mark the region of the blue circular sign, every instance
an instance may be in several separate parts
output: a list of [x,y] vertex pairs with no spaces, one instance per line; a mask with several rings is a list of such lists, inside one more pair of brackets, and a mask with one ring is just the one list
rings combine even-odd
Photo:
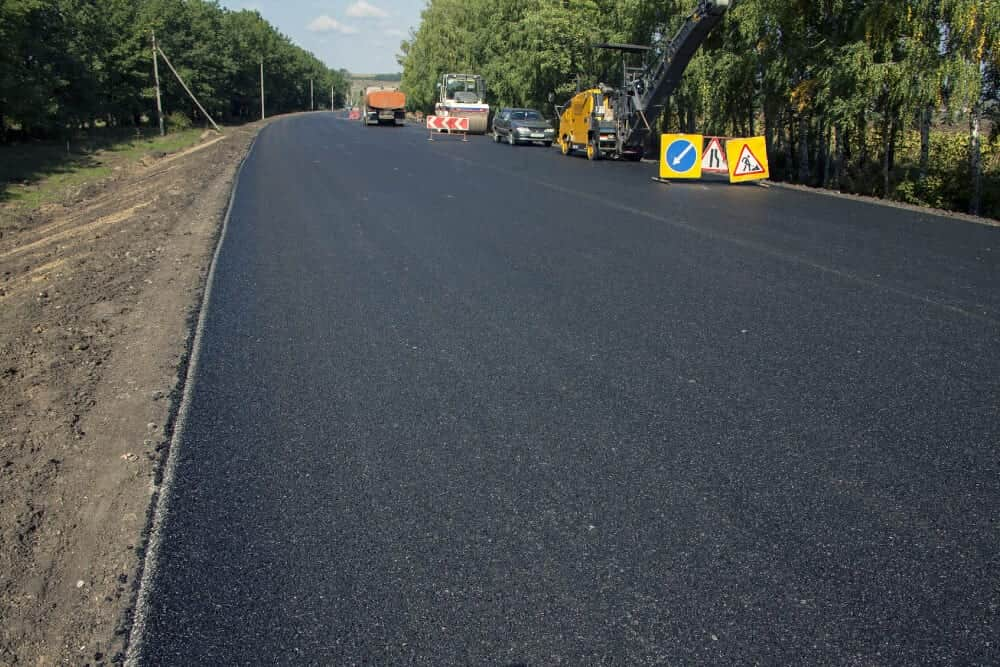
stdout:
[[695,146],[690,140],[684,139],[676,139],[667,146],[665,157],[668,167],[675,172],[686,172],[692,169],[699,158],[699,152]]

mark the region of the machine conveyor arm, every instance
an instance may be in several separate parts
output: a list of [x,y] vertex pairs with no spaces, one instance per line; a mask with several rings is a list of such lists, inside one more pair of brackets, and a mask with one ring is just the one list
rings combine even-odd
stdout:
[[[635,90],[623,91],[628,99],[627,106],[618,110],[620,117],[629,117],[621,144],[627,148],[641,147],[651,129],[644,119],[653,115],[661,108],[680,83],[683,74],[694,54],[710,33],[721,21],[726,11],[740,0],[699,0],[697,7],[670,41],[662,58],[652,66],[645,79],[647,88],[641,91]],[[620,48],[633,45],[614,45]]]

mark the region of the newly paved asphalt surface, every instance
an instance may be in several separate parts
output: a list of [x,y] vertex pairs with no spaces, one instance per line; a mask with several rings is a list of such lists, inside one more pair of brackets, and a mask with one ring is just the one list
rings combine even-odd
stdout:
[[221,253],[146,620],[142,659],[148,665],[302,664],[550,665],[998,663],[1000,652],[1000,229],[796,191],[724,184],[654,184],[655,165],[585,161],[540,147],[500,147],[483,137],[429,141],[421,129],[364,128],[328,113],[280,120],[263,131],[244,168]]

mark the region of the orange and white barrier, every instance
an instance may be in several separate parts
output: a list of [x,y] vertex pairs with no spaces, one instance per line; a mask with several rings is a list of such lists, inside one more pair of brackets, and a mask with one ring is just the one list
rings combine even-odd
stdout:
[[430,130],[441,130],[469,132],[469,119],[465,117],[447,117],[431,115],[426,117],[426,127]]
[[430,133],[428,140],[433,142],[434,138],[434,131],[446,131],[450,134],[452,132],[460,132],[462,135],[462,141],[468,141],[467,136],[469,129],[469,119],[465,117],[441,116],[431,115],[426,117],[426,126]]

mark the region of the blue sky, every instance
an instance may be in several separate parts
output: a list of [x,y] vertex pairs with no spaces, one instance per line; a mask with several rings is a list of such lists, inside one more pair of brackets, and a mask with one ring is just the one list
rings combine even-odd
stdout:
[[300,46],[311,52],[334,69],[344,68],[354,73],[384,73],[401,71],[395,59],[400,41],[407,37],[411,28],[415,29],[419,25],[420,13],[425,6],[424,0],[221,0],[220,5],[233,10],[249,9],[258,11],[265,19]]

